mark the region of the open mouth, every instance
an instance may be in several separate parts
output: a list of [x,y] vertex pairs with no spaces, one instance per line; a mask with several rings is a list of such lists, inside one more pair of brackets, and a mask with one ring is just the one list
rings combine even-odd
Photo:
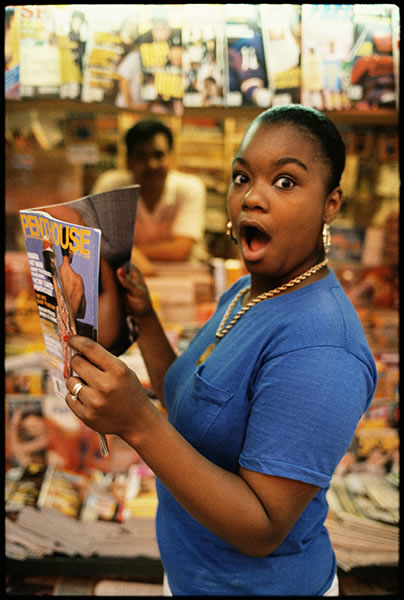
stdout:
[[254,225],[242,225],[240,229],[240,241],[244,256],[247,259],[254,259],[260,258],[265,251],[270,240],[268,234],[256,226]]

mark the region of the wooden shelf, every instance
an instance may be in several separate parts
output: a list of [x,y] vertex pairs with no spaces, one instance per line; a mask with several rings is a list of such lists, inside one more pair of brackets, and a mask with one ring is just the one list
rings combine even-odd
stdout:
[[[116,145],[117,151],[114,164],[118,168],[124,168],[126,164],[126,150],[123,138],[124,132],[142,117],[161,119],[169,125],[174,134],[174,152],[177,168],[193,173],[200,177],[209,176],[208,195],[222,196],[224,212],[226,192],[231,171],[232,160],[248,124],[265,109],[251,106],[233,107],[185,107],[183,116],[155,114],[150,111],[137,111],[123,110],[113,105],[100,103],[87,103],[66,99],[39,98],[35,99],[6,100],[6,115],[10,115],[10,120],[19,123],[20,117],[33,111],[44,114],[56,113],[67,122],[71,118],[95,118],[107,116],[116,121],[116,130],[107,134]],[[392,129],[398,126],[398,112],[393,109],[375,109],[363,111],[351,109],[324,113],[339,127]],[[34,176],[39,171],[45,173],[50,164],[47,160],[49,153],[35,153],[35,168],[31,174],[32,181],[27,182],[28,174],[19,169],[17,182],[12,182],[8,171],[7,184],[7,213],[13,213],[20,205],[25,195],[27,204],[33,202],[32,196],[39,186]],[[53,171],[62,175],[71,165],[67,165],[66,148],[52,151],[53,164],[59,159]],[[88,192],[92,177],[96,178],[96,168],[89,179],[85,179],[81,165],[77,165],[74,178],[87,188],[74,195],[78,197]],[[39,160],[42,154],[46,155],[44,161]],[[58,187],[55,182],[52,187],[56,190]],[[42,177],[42,186],[47,178]],[[64,186],[61,180],[59,187]]]
[[223,163],[223,159],[219,158],[214,158],[210,159],[202,157],[203,158],[195,157],[190,157],[180,156],[178,160],[178,165],[179,167],[208,170],[223,170],[224,166]]
[[[6,111],[13,111],[34,109],[67,111],[77,113],[105,113],[120,114],[124,112],[140,115],[154,116],[158,118],[156,114],[149,111],[137,111],[123,110],[110,104],[94,103],[86,103],[79,101],[47,98],[39,99],[32,99],[28,98],[18,100],[6,99]],[[394,127],[398,125],[398,111],[391,109],[376,108],[367,110],[361,110],[325,111],[325,114],[337,124],[343,124],[361,126],[389,126]],[[239,107],[184,107],[184,117],[203,118],[208,118],[221,121],[229,117],[240,119],[252,119],[266,109],[253,106],[241,106]]]

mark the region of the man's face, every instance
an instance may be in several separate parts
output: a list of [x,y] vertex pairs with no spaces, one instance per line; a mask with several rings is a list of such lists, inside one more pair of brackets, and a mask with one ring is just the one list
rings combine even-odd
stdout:
[[127,162],[128,167],[134,175],[135,183],[140,184],[143,195],[147,196],[151,191],[163,186],[169,170],[171,166],[172,155],[167,138],[163,133],[157,133],[148,141],[135,145],[130,156],[128,157]]

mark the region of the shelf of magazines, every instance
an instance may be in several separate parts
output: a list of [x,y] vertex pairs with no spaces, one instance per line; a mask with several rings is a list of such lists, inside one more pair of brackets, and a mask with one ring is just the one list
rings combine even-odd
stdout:
[[397,566],[399,559],[399,523],[398,519],[399,503],[399,484],[389,476],[368,471],[358,471],[334,476],[332,483],[327,495],[330,508],[326,524],[336,554],[338,566],[344,571],[348,572],[355,568],[386,566]]
[[[148,109],[142,110],[132,110],[119,108],[106,103],[94,102],[82,102],[78,100],[47,98],[25,98],[21,100],[16,100],[6,98],[6,111],[18,111],[36,108],[46,111],[53,110],[61,110],[75,113],[79,112],[92,114],[99,113],[115,115],[126,114],[136,117],[147,115],[156,117],[156,113]],[[337,123],[376,126],[398,126],[398,111],[393,108],[368,108],[366,109],[349,109],[334,111],[324,111],[327,116]],[[246,106],[230,107],[213,106],[209,107],[185,107],[183,116],[168,115],[173,119],[181,121],[184,117],[208,118],[218,120],[222,120],[228,117],[251,120],[265,109],[257,106]],[[158,117],[167,118],[167,115],[158,115]]]
[[[394,566],[398,564],[399,542],[399,485],[400,477],[399,454],[399,361],[398,266],[393,259],[390,264],[379,261],[377,265],[363,264],[363,243],[357,238],[358,230],[351,230],[332,236],[335,243],[334,256],[331,265],[358,312],[377,366],[378,381],[374,397],[369,408],[360,421],[349,449],[339,465],[333,478],[328,495],[330,509],[327,524],[336,554],[339,567],[346,572],[356,568],[379,566]],[[344,261],[337,258],[342,253]]]

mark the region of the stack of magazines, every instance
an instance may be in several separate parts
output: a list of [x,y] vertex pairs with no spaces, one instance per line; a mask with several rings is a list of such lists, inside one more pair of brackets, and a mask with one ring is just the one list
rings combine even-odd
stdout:
[[375,566],[390,566],[398,564],[399,554],[399,491],[395,481],[391,479],[389,475],[367,472],[358,472],[334,477],[327,496],[330,508],[326,523],[337,558],[338,566],[347,572],[356,567]]

